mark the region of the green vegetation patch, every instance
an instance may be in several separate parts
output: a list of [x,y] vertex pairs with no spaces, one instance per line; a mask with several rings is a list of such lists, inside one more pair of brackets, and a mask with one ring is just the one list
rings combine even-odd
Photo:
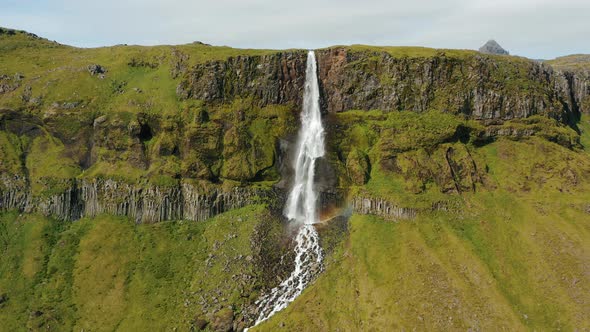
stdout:
[[83,219],[74,223],[64,223],[29,215],[20,216],[14,213],[3,213],[0,217],[0,296],[0,320],[8,331],[93,329],[98,331],[168,329],[175,327],[182,330],[194,328],[200,318],[214,330],[216,324],[227,323],[228,309],[231,323],[241,324],[246,309],[258,297],[262,283],[261,273],[264,268],[258,260],[258,245],[268,240],[252,241],[263,228],[270,239],[282,236],[280,223],[272,221],[264,206],[250,206],[223,214],[204,222],[166,222],[153,225],[136,225],[124,218],[100,216],[93,220]]
[[582,329],[589,326],[588,309],[584,304],[589,290],[585,262],[590,256],[590,248],[587,244],[590,234],[587,213],[568,204],[571,197],[554,196],[544,201],[523,199],[507,192],[468,195],[468,207],[459,213],[422,214],[416,220],[394,223],[371,216],[354,215],[351,220],[349,238],[341,245],[322,276],[287,308],[254,330],[258,331],[383,330],[421,329],[426,330],[506,329],[511,330],[564,329]]

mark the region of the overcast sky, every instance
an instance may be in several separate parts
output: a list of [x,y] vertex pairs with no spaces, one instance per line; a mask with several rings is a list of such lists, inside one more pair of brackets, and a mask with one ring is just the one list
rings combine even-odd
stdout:
[[442,48],[457,48],[478,49],[487,39],[494,38],[511,53],[532,58],[548,58],[575,53],[590,53],[590,0],[292,0],[288,1],[274,0],[104,0],[97,1],[77,0],[0,0],[0,26],[26,30],[65,44],[84,47],[92,47],[125,43],[146,45],[187,43],[198,40],[212,44],[246,48],[316,48],[339,44],[414,45]]

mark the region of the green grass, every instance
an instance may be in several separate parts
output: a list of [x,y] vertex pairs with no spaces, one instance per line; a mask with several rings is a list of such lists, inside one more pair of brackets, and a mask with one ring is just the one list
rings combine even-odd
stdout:
[[360,45],[357,44],[349,46],[334,46],[329,48],[340,47],[344,47],[355,52],[385,52],[395,57],[430,57],[443,54],[452,57],[462,58],[478,54],[478,52],[471,50],[447,49],[438,49],[414,46],[380,46]]
[[580,136],[580,143],[583,147],[585,151],[590,153],[590,119],[589,115],[583,115],[578,123],[578,129],[579,127],[581,133]]
[[557,69],[564,70],[586,70],[590,69],[590,55],[586,54],[577,54],[573,55],[564,56],[551,60],[545,62],[549,63],[553,67]]
[[[143,111],[147,110],[160,113],[176,113],[183,105],[176,96],[176,87],[181,77],[173,78],[171,71],[178,61],[178,54],[183,54],[186,59],[183,64],[187,69],[196,64],[216,60],[223,60],[229,57],[246,54],[251,55],[261,55],[277,52],[272,50],[250,50],[192,44],[172,46],[167,45],[150,47],[138,46],[120,46],[93,48],[78,48],[61,45],[30,37],[21,32],[13,36],[0,35],[0,73],[12,76],[17,72],[25,76],[17,90],[0,96],[0,106],[16,108],[25,106],[20,97],[26,85],[31,87],[33,97],[42,97],[43,105],[48,106],[56,102],[80,101],[86,108],[103,112],[127,110],[131,112]],[[108,69],[103,80],[88,73],[87,65],[98,64]],[[134,61],[138,63],[144,62],[153,63],[155,67],[131,65]],[[137,92],[134,88],[142,90]]]
[[448,211],[420,212],[415,220],[394,222],[367,215],[352,215],[349,237],[340,244],[328,260],[326,272],[294,302],[286,309],[258,327],[256,331],[381,330],[469,330],[582,330],[590,327],[588,263],[590,259],[590,218],[588,212],[590,197],[590,158],[584,151],[568,149],[538,136],[518,141],[502,139],[482,147],[469,147],[476,163],[485,165],[486,181],[474,192],[464,192],[460,195],[444,195],[431,191],[417,195],[410,194],[406,188],[409,180],[395,172],[373,171],[369,183],[362,188],[377,196],[408,204],[418,196],[425,203],[442,198],[455,200],[458,208]]
[[[185,222],[169,222],[152,225],[135,225],[127,219],[101,215],[93,220],[86,219],[67,224],[34,216],[5,213],[0,216],[0,235],[2,254],[0,260],[0,294],[7,294],[9,300],[0,307],[0,320],[4,329],[12,331],[27,330],[95,330],[99,331],[165,329],[176,327],[182,330],[188,330],[197,316],[206,316],[231,306],[234,315],[239,316],[242,309],[258,296],[261,285],[259,279],[260,269],[254,260],[246,257],[253,256],[251,240],[254,230],[269,217],[263,206],[252,206],[222,214],[203,223]],[[249,275],[253,279],[242,279]]]
[[462,330],[473,329],[492,330],[505,329],[510,330],[583,329],[589,327],[588,308],[585,304],[588,292],[588,279],[586,263],[590,256],[588,241],[590,234],[590,224],[581,221],[589,219],[583,212],[572,208],[563,208],[565,200],[553,203],[549,206],[561,208],[544,215],[530,202],[520,203],[511,193],[477,194],[468,198],[473,207],[458,215],[442,213],[422,216],[411,222],[390,223],[376,217],[355,215],[351,221],[349,239],[341,247],[325,273],[288,308],[260,326],[257,331],[297,330],[301,331],[338,330],[342,331],[419,329],[424,330]]
[[3,160],[0,164],[0,172],[7,174],[20,174],[23,166],[21,161],[22,149],[21,143],[17,136],[0,130],[0,160]]

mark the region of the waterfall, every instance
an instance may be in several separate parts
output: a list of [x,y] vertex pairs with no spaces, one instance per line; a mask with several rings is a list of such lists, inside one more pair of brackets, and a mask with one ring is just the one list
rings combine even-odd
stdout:
[[321,120],[319,101],[319,90],[315,55],[313,51],[309,51],[307,58],[306,78],[303,99],[303,109],[301,113],[301,127],[298,135],[296,157],[294,165],[295,174],[293,184],[285,206],[284,214],[296,230],[297,234],[295,238],[295,268],[286,280],[272,290],[258,301],[259,315],[255,323],[255,326],[284,308],[297,297],[322,269],[323,254],[320,246],[318,233],[313,225],[319,221],[317,195],[314,182],[316,160],[324,155],[324,131]]

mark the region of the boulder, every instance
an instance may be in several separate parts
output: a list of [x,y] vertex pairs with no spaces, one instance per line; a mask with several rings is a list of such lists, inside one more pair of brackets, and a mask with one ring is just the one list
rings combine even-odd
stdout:
[[105,74],[107,70],[106,69],[106,68],[98,64],[92,64],[87,67],[87,68],[91,75],[98,75]]

